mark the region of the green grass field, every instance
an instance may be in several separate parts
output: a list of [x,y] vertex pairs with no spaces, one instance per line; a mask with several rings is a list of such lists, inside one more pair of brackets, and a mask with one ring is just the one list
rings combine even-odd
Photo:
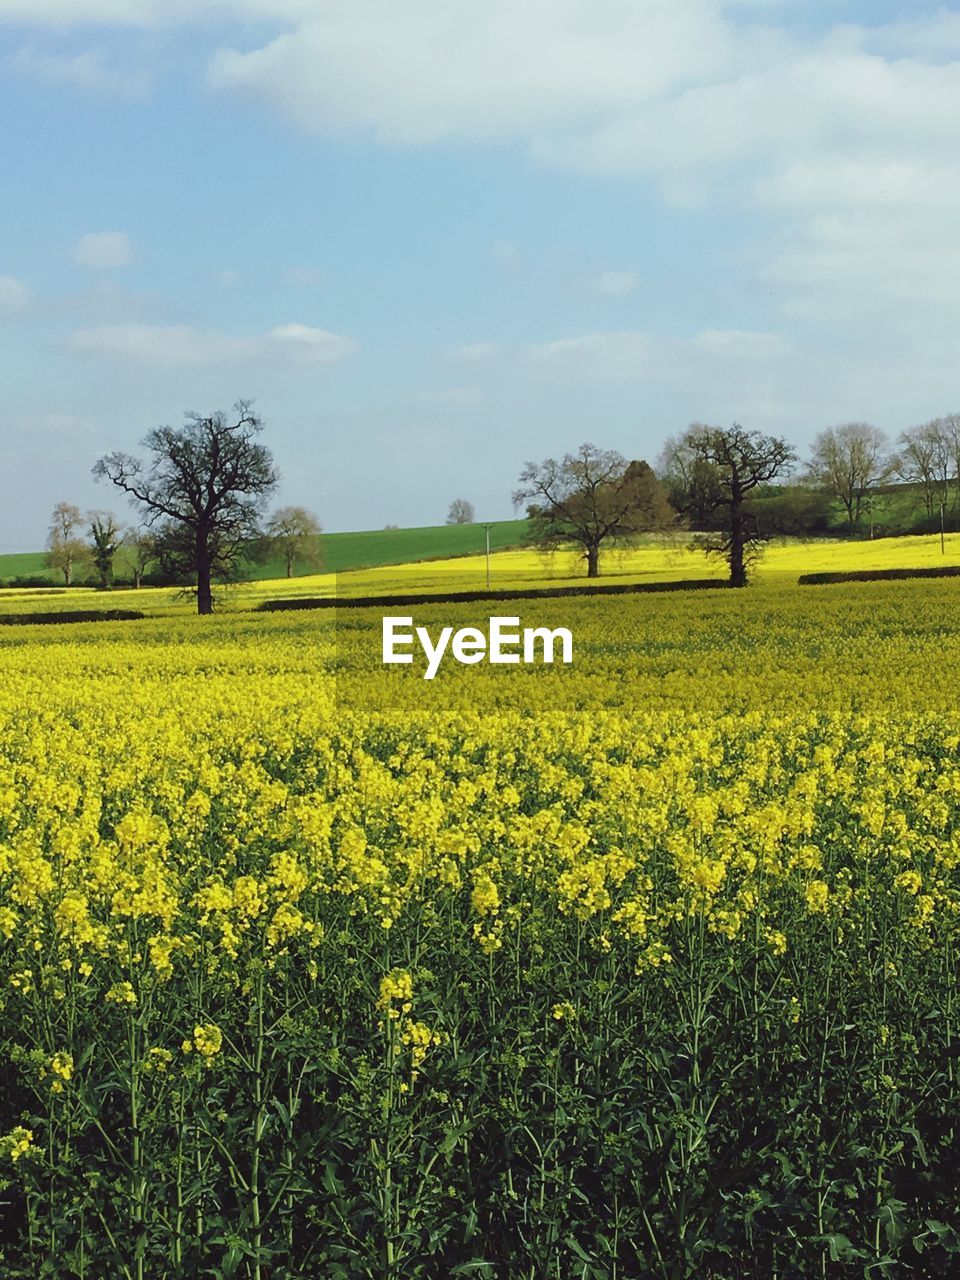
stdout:
[[[482,525],[474,524],[323,534],[320,540],[320,566],[296,565],[294,571],[296,576],[319,572],[333,573],[390,565],[479,554],[485,550],[485,532]],[[490,530],[490,549],[500,550],[521,545],[528,534],[526,519],[492,523]],[[281,558],[273,557],[266,561],[250,565],[243,575],[247,580],[256,581],[285,576],[285,565]]]
[[[324,534],[320,540],[319,563],[295,565],[294,572],[297,577],[318,572],[337,572],[476,554],[485,550],[485,533],[482,525],[474,524]],[[45,565],[43,552],[0,555],[0,583],[19,577],[42,577],[57,585],[57,579]],[[521,545],[526,540],[527,520],[493,522],[490,531],[491,549],[500,550]],[[241,576],[248,581],[267,580],[285,576],[285,565],[279,557],[272,557],[264,562],[248,564]],[[127,560],[122,551],[117,560],[118,576],[122,578],[129,572]],[[81,574],[81,582],[87,575]]]
[[43,552],[0,554],[0,581],[6,581],[15,577],[27,577],[44,576],[54,581],[44,563],[45,556]]

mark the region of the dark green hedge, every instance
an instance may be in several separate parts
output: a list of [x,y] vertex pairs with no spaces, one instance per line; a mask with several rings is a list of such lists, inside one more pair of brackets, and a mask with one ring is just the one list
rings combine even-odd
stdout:
[[820,585],[847,582],[860,582],[925,578],[940,578],[960,576],[960,566],[944,566],[928,568],[904,568],[850,571],[820,572],[801,575],[797,581],[802,585]]
[[535,589],[513,589],[457,592],[432,594],[389,595],[358,597],[331,597],[267,600],[257,606],[258,611],[278,611],[308,609],[353,608],[438,604],[443,603],[464,603],[526,599],[542,599],[577,596],[598,596],[727,588],[730,584],[724,580],[707,579],[635,584],[616,584],[592,587],[584,586]]
[[0,614],[0,625],[29,625],[134,620],[143,619],[146,615],[140,610],[113,609],[111,610],[66,610],[55,612],[28,612]]

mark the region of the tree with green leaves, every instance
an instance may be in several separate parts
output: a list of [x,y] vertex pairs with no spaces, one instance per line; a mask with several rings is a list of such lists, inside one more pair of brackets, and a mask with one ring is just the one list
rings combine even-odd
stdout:
[[112,585],[114,568],[114,559],[124,541],[124,532],[111,513],[91,512],[88,517],[91,542],[90,546],[91,558],[98,577],[98,585],[100,589],[107,589]]
[[590,579],[599,576],[600,554],[604,546],[627,543],[643,532],[668,526],[673,515],[663,487],[646,461],[628,462],[622,454],[586,443],[574,454],[567,454],[559,461],[549,458],[538,464],[529,461],[521,474],[520,485],[512,497],[516,507],[525,504],[533,543],[545,548],[574,544],[581,547]]

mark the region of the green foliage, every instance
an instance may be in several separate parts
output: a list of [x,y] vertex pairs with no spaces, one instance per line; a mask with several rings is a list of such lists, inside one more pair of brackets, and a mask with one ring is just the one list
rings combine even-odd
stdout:
[[867,570],[815,572],[801,575],[798,579],[799,585],[820,585],[853,582],[861,582],[926,578],[939,578],[960,576],[960,566],[946,566],[936,567],[898,568]]
[[[226,1029],[224,1050],[209,1060],[192,1051],[162,1070],[147,1069],[151,1028],[184,1023],[183,994],[157,988],[150,1008],[106,1010],[108,1055],[95,1069],[81,1056],[71,1085],[40,1109],[35,1096],[38,1056],[15,1052],[5,1065],[6,1121],[26,1124],[39,1140],[6,1192],[19,1242],[0,1256],[4,1277],[264,1277],[337,1276],[347,1280],[463,1276],[565,1280],[569,1276],[763,1280],[776,1276],[949,1275],[960,1265],[954,956],[897,944],[893,920],[873,919],[859,939],[841,938],[830,922],[797,922],[795,959],[785,972],[759,937],[735,949],[692,923],[678,925],[673,964],[638,979],[624,947],[602,944],[603,922],[533,920],[486,956],[467,933],[448,935],[442,963],[424,968],[418,936],[435,925],[426,904],[419,921],[391,942],[416,981],[417,1015],[442,1032],[443,1042],[414,1073],[394,1028],[374,1008],[377,976],[363,958],[383,952],[380,923],[332,919],[315,978],[307,954],[297,952],[238,981],[232,998],[219,983],[216,1006],[204,1010]],[[63,1018],[82,1011],[83,992],[68,976]],[[203,1007],[202,973],[190,998]]]

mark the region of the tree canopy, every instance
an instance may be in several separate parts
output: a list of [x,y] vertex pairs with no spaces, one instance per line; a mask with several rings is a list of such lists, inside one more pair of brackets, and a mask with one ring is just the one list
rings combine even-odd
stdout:
[[664,451],[663,460],[671,502],[694,522],[714,526],[700,536],[699,543],[706,551],[723,556],[729,564],[731,586],[741,587],[747,585],[747,563],[763,541],[754,516],[745,509],[746,500],[756,489],[788,471],[796,459],[796,452],[784,439],[749,430],[735,423],[729,429],[695,423],[679,438],[669,441]]
[[258,535],[261,508],[276,486],[279,478],[269,451],[257,439],[264,425],[247,400],[238,400],[231,416],[219,410],[207,416],[188,412],[184,427],[161,426],[149,432],[141,445],[151,456],[148,463],[119,451],[101,458],[93,469],[95,478],[108,480],[128,495],[148,525],[160,525],[168,542],[174,542],[196,578],[198,613],[207,615],[213,611],[212,580],[215,574],[222,576],[230,570],[245,543]]
[[549,458],[540,463],[528,462],[519,478],[520,484],[513,496],[515,506],[525,505],[533,541],[544,548],[573,543],[581,546],[590,578],[599,576],[600,551],[604,545],[627,541],[641,533],[668,525],[673,515],[664,489],[646,461],[628,462],[621,453],[584,443],[575,454],[567,454],[559,461]]

